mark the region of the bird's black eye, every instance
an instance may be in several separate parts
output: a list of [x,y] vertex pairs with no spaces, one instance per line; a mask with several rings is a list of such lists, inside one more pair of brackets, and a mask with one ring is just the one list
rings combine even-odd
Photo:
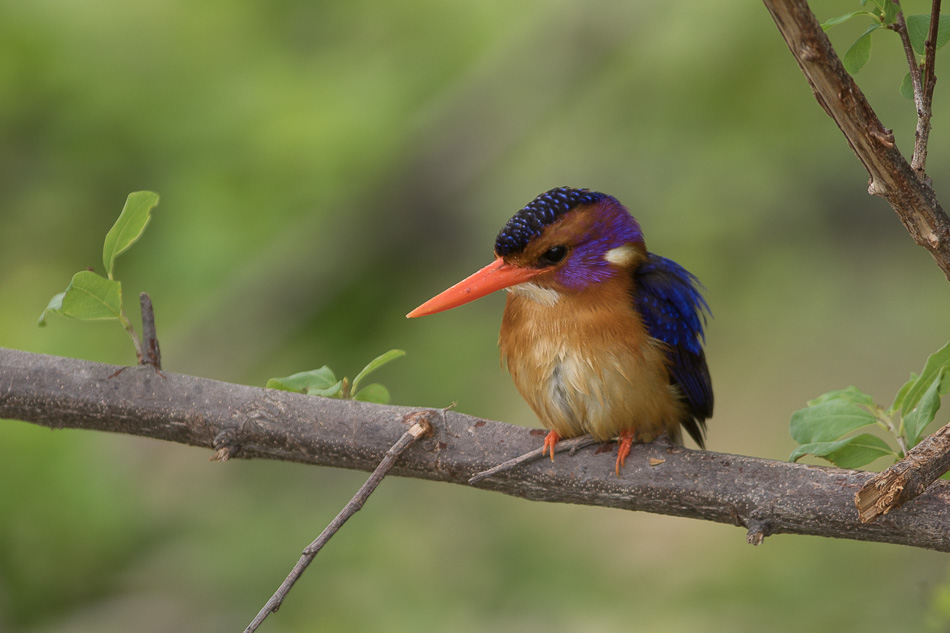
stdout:
[[549,266],[557,264],[564,259],[568,252],[568,248],[562,245],[558,245],[549,249],[542,254],[539,259],[539,263],[544,266]]

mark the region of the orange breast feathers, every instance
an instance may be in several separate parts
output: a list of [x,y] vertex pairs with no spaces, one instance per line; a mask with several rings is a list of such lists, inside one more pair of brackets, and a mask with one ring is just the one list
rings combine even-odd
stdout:
[[499,336],[501,354],[519,391],[545,426],[565,439],[589,433],[599,440],[606,441],[616,437],[624,430],[633,431],[641,441],[650,441],[666,430],[673,441],[681,442],[680,421],[687,415],[677,387],[671,387],[665,345],[649,336],[631,301],[632,279],[627,275],[619,275],[604,283],[593,285],[579,293],[559,293],[528,284],[510,289]]

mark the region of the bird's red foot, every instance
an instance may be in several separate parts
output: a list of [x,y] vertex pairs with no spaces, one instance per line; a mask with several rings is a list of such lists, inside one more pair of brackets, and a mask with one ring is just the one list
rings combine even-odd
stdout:
[[618,455],[617,455],[615,471],[618,478],[621,468],[624,466],[625,460],[629,453],[633,444],[636,440],[636,433],[629,430],[625,430],[620,433],[618,441]]
[[542,449],[542,458],[548,450],[550,452],[550,456],[552,463],[554,458],[554,449],[557,442],[561,439],[559,435],[556,431],[552,430],[545,437]]

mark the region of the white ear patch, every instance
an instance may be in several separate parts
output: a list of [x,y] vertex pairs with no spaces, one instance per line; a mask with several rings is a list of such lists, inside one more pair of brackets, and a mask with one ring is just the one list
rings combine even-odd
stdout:
[[637,254],[636,250],[633,246],[625,245],[610,250],[605,253],[604,258],[607,261],[616,265],[621,266],[628,264],[633,261]]
[[553,306],[558,302],[560,295],[557,291],[549,288],[543,288],[531,282],[526,282],[507,288],[507,291],[524,296],[544,306]]

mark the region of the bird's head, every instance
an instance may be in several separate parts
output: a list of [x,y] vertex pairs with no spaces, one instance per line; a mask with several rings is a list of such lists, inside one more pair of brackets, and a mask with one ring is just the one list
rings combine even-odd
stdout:
[[408,313],[409,318],[432,314],[462,305],[500,289],[524,293],[539,301],[555,301],[560,294],[578,293],[636,265],[646,254],[643,237],[638,223],[616,199],[606,194],[580,189],[560,187],[541,194],[511,218],[495,240],[495,261]]

